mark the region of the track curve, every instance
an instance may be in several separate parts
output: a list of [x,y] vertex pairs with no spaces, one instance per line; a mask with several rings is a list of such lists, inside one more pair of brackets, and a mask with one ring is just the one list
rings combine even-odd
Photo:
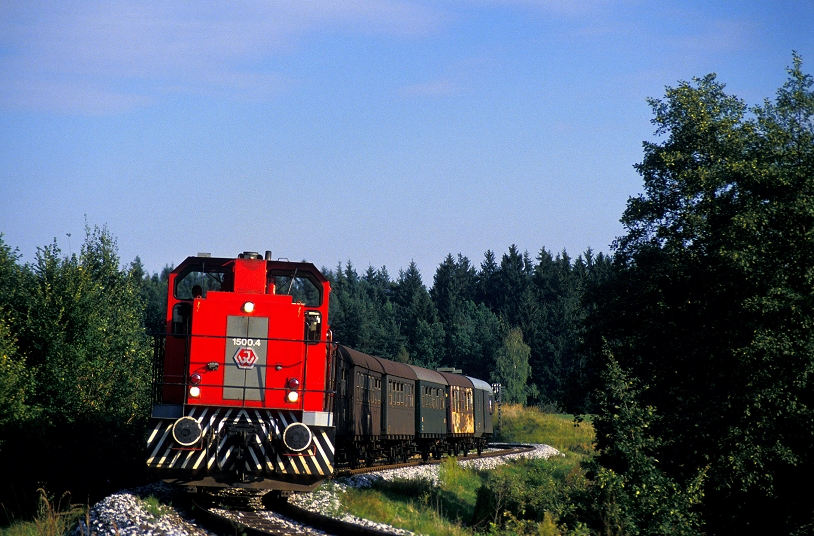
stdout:
[[[284,535],[289,536],[313,536],[318,534],[378,536],[387,535],[392,536],[394,532],[345,521],[311,511],[292,504],[284,499],[258,499],[259,495],[248,493],[232,494],[237,500],[228,505],[228,509],[204,504],[199,501],[190,501],[199,522],[207,528],[218,534],[244,534],[252,536]],[[503,456],[533,451],[534,445],[502,443],[492,445],[480,455],[474,454],[455,457],[460,461]],[[413,460],[403,463],[383,465],[353,469],[345,469],[338,471],[336,477],[346,477],[355,475],[415,466],[440,464],[443,459],[425,461]],[[241,498],[246,499],[244,504],[240,506]]]

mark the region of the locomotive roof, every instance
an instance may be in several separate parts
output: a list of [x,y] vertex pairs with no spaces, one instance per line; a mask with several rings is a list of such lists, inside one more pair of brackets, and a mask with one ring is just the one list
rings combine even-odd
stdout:
[[[298,270],[306,271],[315,275],[320,282],[328,281],[317,267],[314,264],[306,262],[295,262],[276,260],[266,260],[267,271],[278,270]],[[176,267],[172,271],[172,273],[179,273],[184,270],[189,266],[204,265],[211,267],[224,267],[235,261],[235,258],[205,257],[189,256]]]
[[457,386],[473,388],[472,382],[470,381],[468,377],[450,373],[444,372],[439,372],[447,381],[450,386]]
[[473,384],[476,389],[486,390],[487,391],[492,392],[492,388],[491,385],[484,381],[476,378],[466,376]]
[[431,382],[443,385],[448,385],[447,380],[438,372],[423,368],[411,365],[407,365],[414,371],[416,375],[418,380]]

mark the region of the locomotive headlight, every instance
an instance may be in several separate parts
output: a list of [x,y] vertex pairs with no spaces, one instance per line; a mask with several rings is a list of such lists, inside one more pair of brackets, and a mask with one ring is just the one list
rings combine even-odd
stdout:
[[200,396],[201,392],[200,387],[196,386],[192,386],[191,388],[190,386],[189,393],[190,397],[196,398]]
[[304,423],[292,423],[284,430],[282,438],[285,446],[290,450],[294,452],[301,452],[311,445],[313,437],[311,430]]
[[177,443],[185,447],[189,447],[200,441],[202,434],[202,430],[200,424],[192,417],[187,416],[179,419],[175,422],[172,428],[172,433],[173,437]]
[[299,397],[298,393],[295,391],[290,391],[289,393],[288,391],[286,398],[288,402],[293,403],[297,402]]
[[254,303],[249,301],[250,302],[245,302],[242,307],[243,312],[247,313],[251,313],[253,312],[255,308],[255,304]]

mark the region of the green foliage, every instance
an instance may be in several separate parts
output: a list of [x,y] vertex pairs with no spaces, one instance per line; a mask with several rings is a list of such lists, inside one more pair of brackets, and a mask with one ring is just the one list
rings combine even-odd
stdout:
[[472,469],[459,465],[454,457],[448,457],[443,460],[439,468],[439,489],[435,490],[435,500],[439,505],[443,505],[443,514],[446,518],[458,523],[470,521],[474,513],[477,491],[481,484],[481,477]]
[[628,377],[615,361],[611,359],[605,377],[606,390],[600,393],[598,402],[599,414],[594,420],[599,456],[586,463],[592,473],[592,485],[588,493],[590,508],[595,527],[605,534],[682,535],[701,534],[701,519],[695,507],[703,497],[702,486],[706,470],[702,470],[683,484],[665,474],[657,457],[665,438],[654,436],[652,432],[660,417],[654,407],[641,405],[639,401],[643,389]]
[[608,278],[611,268],[610,259],[603,254],[595,255],[590,249],[573,261],[565,251],[555,256],[542,248],[537,265],[513,244],[499,262],[493,251],[487,251],[479,271],[464,255],[448,255],[437,268],[428,292],[414,262],[400,272],[397,281],[391,281],[384,267],[378,270],[371,267],[360,277],[351,263],[340,264],[334,271],[322,269],[332,284],[331,325],[337,341],[368,353],[433,369],[442,366],[452,366],[471,376],[486,379],[492,377],[500,351],[505,360],[507,347],[503,342],[509,330],[516,328],[522,331],[528,349],[529,377],[525,398],[566,408],[584,407],[585,392],[578,389],[587,368],[578,349],[583,331],[582,321],[593,304],[582,299],[587,289]]
[[148,334],[161,334],[166,332],[166,319],[168,280],[172,267],[166,265],[160,274],[150,274],[145,271],[139,257],[135,259],[131,264],[129,270],[132,278],[139,283],[139,297],[144,305],[143,314],[143,324]]
[[0,281],[0,308],[4,316],[0,321],[2,416],[0,420],[4,458],[27,469],[2,475],[5,486],[0,492],[0,502],[6,505],[15,494],[25,496],[42,482],[57,490],[69,489],[82,494],[96,494],[106,487],[122,485],[124,479],[138,478],[143,467],[142,436],[149,409],[150,347],[144,331],[144,304],[140,294],[141,272],[120,267],[115,241],[106,229],[86,227],[86,239],[78,255],[63,256],[55,243],[38,250],[35,264],[21,266],[0,241],[0,270],[9,277]]
[[[586,339],[593,352],[591,367],[598,371],[612,354],[631,382],[644,386],[632,395],[639,409],[657,408],[647,431],[647,456],[659,461],[658,470],[681,490],[692,490],[699,474],[706,472],[702,510],[707,533],[757,532],[808,533],[814,526],[813,491],[799,491],[794,483],[814,476],[811,442],[814,432],[814,331],[814,241],[814,97],[812,77],[801,72],[801,59],[795,55],[789,78],[774,99],[750,110],[739,98],[727,94],[713,74],[667,90],[664,100],[651,100],[657,133],[666,139],[661,143],[645,143],[643,162],[636,167],[644,179],[645,193],[629,202],[622,219],[628,233],[616,243],[617,273],[593,295],[597,306]],[[636,420],[609,420],[602,413],[597,419],[613,429],[614,442],[636,431]],[[611,466],[612,456],[603,454],[603,465],[624,482],[634,477],[626,466]],[[614,376],[604,377],[607,391]],[[612,441],[599,447],[613,450]]]
[[[444,488],[435,486],[431,481],[423,479],[378,482],[373,488],[360,489],[350,488],[341,496],[343,510],[359,517],[387,524],[422,534],[437,536],[461,536],[471,534],[456,517],[450,518],[449,513],[461,509],[461,501],[451,493],[444,493]],[[472,503],[469,507],[470,516]]]
[[[0,432],[5,430],[7,426],[18,423],[26,419],[31,411],[27,399],[31,394],[33,386],[33,379],[26,369],[24,357],[17,352],[16,341],[10,330],[8,323],[0,316]],[[0,447],[3,441],[4,433],[0,433]],[[0,315],[4,313],[0,307]]]
[[[563,455],[551,457],[547,460],[519,460],[491,471],[481,472],[459,465],[453,457],[444,459],[439,469],[439,481],[436,485],[427,479],[381,481],[366,489],[349,489],[341,495],[342,511],[428,535],[453,534],[551,534],[588,535],[589,531],[582,518],[591,519],[586,513],[590,502],[588,483],[580,463],[592,452],[593,428],[585,421],[576,427],[572,416],[545,414],[536,409],[514,405],[507,408],[500,439],[507,441],[531,441],[562,445]],[[541,436],[552,439],[542,441]]]
[[524,343],[522,331],[518,328],[512,328],[503,340],[503,344],[497,353],[494,370],[491,377],[492,382],[502,383],[502,395],[505,402],[510,404],[515,403],[525,404],[530,390],[527,384],[530,374],[529,358],[530,352],[529,346]]
[[36,517],[31,521],[18,520],[6,528],[0,528],[0,536],[61,536],[72,533],[71,529],[77,525],[78,520],[87,515],[89,509],[85,506],[70,504],[70,493],[63,493],[56,502],[53,495],[47,493],[43,488],[37,490],[38,496]]
[[[519,525],[525,525],[521,530],[524,534],[531,526],[536,530],[540,524],[566,523],[576,528],[581,526],[575,517],[576,508],[571,501],[571,494],[584,491],[586,482],[577,462],[558,456],[547,459],[522,459],[500,466],[485,475],[483,484],[478,491],[473,524],[479,527],[492,527],[501,533],[505,530],[519,531]],[[533,522],[524,524],[519,521]]]
[[167,507],[158,498],[153,495],[149,495],[141,500],[143,507],[143,509],[153,517],[157,519],[163,517],[168,511]]
[[578,454],[588,454],[593,451],[594,435],[594,430],[592,425],[584,420],[576,424],[572,415],[566,415],[545,413],[534,407],[523,407],[519,405],[502,405],[500,409],[501,424],[496,433],[497,441],[546,444],[554,447],[563,452],[572,452]]
[[105,229],[88,228],[86,240],[79,256],[62,257],[56,244],[39,250],[34,268],[36,279],[32,294],[29,331],[30,343],[29,349],[30,365],[37,368],[37,393],[47,418],[52,422],[70,423],[77,419],[90,418],[113,422],[129,422],[146,411],[149,375],[149,352],[142,325],[143,304],[139,294],[139,280],[119,268],[115,241]]
[[446,319],[444,327],[447,336],[446,341],[445,364],[461,369],[468,375],[480,378],[488,378],[493,369],[497,352],[500,347],[503,336],[504,328],[499,318],[483,304],[475,304],[471,299],[459,305],[452,318]]
[[399,331],[395,307],[389,297],[392,290],[392,284],[384,267],[377,271],[370,267],[361,279],[349,261],[343,270],[341,263],[335,272],[326,271],[326,277],[331,280],[333,291],[331,295],[331,324],[334,334],[334,340],[348,346],[367,353],[388,359],[395,359],[404,345],[403,337]]
[[20,326],[24,324],[27,313],[26,287],[29,279],[26,271],[18,265],[19,254],[4,243],[2,234],[0,234],[0,448],[9,431],[8,427],[19,423],[31,416],[33,411],[29,399],[33,391],[33,379],[27,368],[25,355],[18,350],[18,335]]

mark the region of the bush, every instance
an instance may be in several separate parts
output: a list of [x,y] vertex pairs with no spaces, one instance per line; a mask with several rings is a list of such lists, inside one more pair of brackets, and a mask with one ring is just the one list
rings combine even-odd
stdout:
[[473,524],[479,527],[491,527],[493,530],[522,527],[526,530],[532,525],[536,531],[540,524],[548,526],[557,522],[578,526],[574,517],[575,510],[571,503],[572,494],[585,489],[586,481],[577,461],[573,457],[558,456],[547,459],[522,459],[499,467],[485,475],[483,485],[478,489]]
[[[3,458],[24,469],[1,479],[5,485],[0,491],[0,503],[8,504],[16,497],[26,497],[43,484],[57,493],[70,489],[77,497],[97,496],[139,478],[143,472],[144,427],[149,413],[150,348],[143,326],[143,305],[140,295],[140,280],[130,270],[120,267],[115,240],[106,229],[89,228],[80,255],[63,256],[55,243],[39,250],[34,265],[16,266],[16,258],[0,240],[0,273],[11,275],[0,283],[0,307],[12,312],[0,324],[0,374],[0,429],[3,439]],[[29,499],[27,509],[33,509],[33,501]]]

